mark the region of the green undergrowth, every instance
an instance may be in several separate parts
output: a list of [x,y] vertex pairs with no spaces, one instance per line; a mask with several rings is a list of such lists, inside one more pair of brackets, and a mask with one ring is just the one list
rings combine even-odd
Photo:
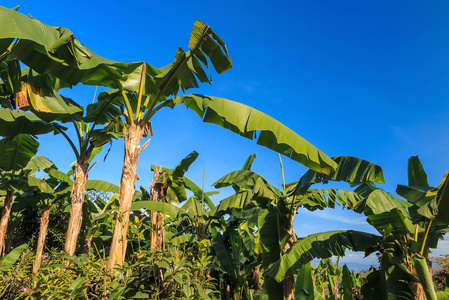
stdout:
[[[24,251],[21,257],[12,268],[2,270],[0,285],[1,299],[220,299],[216,283],[209,274],[209,270],[204,266],[198,263],[184,253],[175,249],[162,251],[152,250],[144,250],[133,253],[129,260],[120,268],[115,269],[112,273],[107,270],[107,258],[84,254],[69,258],[62,252],[53,252],[44,258],[38,275],[33,276],[32,271],[33,253],[29,250]],[[72,262],[67,268],[65,262],[68,258]]]

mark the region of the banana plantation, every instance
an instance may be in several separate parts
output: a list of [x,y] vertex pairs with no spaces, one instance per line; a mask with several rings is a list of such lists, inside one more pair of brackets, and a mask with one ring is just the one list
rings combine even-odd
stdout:
[[[83,45],[69,29],[47,25],[14,9],[0,7],[0,199],[1,210],[0,233],[0,299],[346,299],[449,299],[449,289],[436,291],[432,278],[433,269],[428,255],[449,230],[449,173],[445,173],[438,187],[430,186],[423,166],[416,155],[408,160],[408,185],[398,185],[395,196],[376,186],[385,182],[382,167],[365,159],[349,156],[329,157],[282,123],[249,106],[216,96],[188,93],[204,83],[212,83],[211,71],[221,75],[233,66],[224,40],[204,22],[194,22],[187,49],[178,48],[173,61],[159,69],[146,62],[125,63],[106,59]],[[152,165],[153,179],[148,187],[137,187],[139,156],[149,145],[153,118],[160,110],[174,109],[179,105],[194,111],[206,123],[212,123],[279,153],[279,160],[293,160],[309,169],[297,181],[275,186],[253,171],[254,154],[241,162],[241,168],[215,178],[214,189],[232,188],[234,193],[224,198],[216,191],[205,191],[204,182],[195,182],[188,178],[188,170],[199,155],[195,150],[183,159],[168,166]],[[340,207],[362,215],[377,234],[352,230],[335,230],[303,236],[295,232],[293,223],[298,212],[334,209]],[[119,186],[100,179],[89,179],[89,173],[104,145],[117,140],[124,140],[123,165]],[[52,158],[37,155],[41,135],[59,135],[66,140],[67,154],[73,157],[73,165],[55,165]],[[338,262],[349,251],[361,252],[365,256],[377,256],[378,264],[361,276]],[[84,106],[64,96],[64,90],[86,85],[100,88],[92,104]],[[347,184],[347,189],[332,188],[332,181]],[[322,183],[330,183],[330,188],[322,188]]]

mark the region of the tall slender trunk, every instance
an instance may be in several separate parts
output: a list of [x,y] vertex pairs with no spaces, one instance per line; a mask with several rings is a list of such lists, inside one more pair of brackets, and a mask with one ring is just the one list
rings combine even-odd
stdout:
[[4,246],[5,241],[5,237],[7,229],[9,217],[10,217],[12,205],[13,203],[13,191],[7,191],[4,202],[4,206],[1,213],[0,228],[0,257],[3,256],[4,252],[5,244]]
[[49,206],[45,206],[43,214],[41,218],[40,229],[38,239],[36,254],[35,260],[33,264],[33,274],[37,274],[41,264],[44,245],[47,233],[48,226],[51,207]]
[[129,220],[130,210],[132,202],[132,198],[135,191],[135,185],[137,178],[137,170],[138,160],[141,149],[140,142],[144,132],[143,128],[139,125],[131,124],[128,129],[124,128],[125,151],[124,162],[120,184],[120,190],[118,214],[116,220],[109,256],[108,269],[111,270],[117,265],[121,266],[123,264],[126,252],[127,242],[127,232]]
[[89,165],[88,160],[90,155],[86,155],[86,157],[79,161],[75,169],[75,182],[74,180],[71,196],[71,206],[69,223],[66,237],[65,246],[65,251],[69,256],[73,256],[75,253],[77,242],[81,227],[83,214],[82,213],[82,207],[84,202],[85,192],[85,187],[87,180],[87,173]]
[[[294,300],[295,298],[294,294],[295,284],[295,279],[293,274],[283,280],[284,299],[289,300]],[[289,227],[287,231],[290,236],[289,240],[286,243],[284,247],[283,252],[284,254],[292,247],[294,242],[297,240],[295,232],[293,226],[293,222],[294,216],[293,214],[290,218]]]
[[[164,249],[164,242],[165,230],[163,227],[163,217],[160,212],[150,211],[150,217],[152,226],[151,239],[150,249],[160,250]],[[152,183],[150,185],[151,192],[150,193],[150,200],[153,201],[165,202],[165,197],[167,186],[166,182],[162,184],[158,183],[157,182],[161,175],[162,177],[162,171],[157,169],[154,172]]]
[[6,234],[7,239],[5,240],[5,244],[4,253],[5,255],[14,249],[16,244],[17,244],[16,240],[17,239],[11,238],[15,236],[17,225],[18,227],[18,222],[16,221],[9,220],[8,223]]

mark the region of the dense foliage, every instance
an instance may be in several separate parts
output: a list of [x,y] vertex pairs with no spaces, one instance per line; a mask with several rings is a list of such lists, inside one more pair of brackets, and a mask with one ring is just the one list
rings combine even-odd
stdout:
[[[448,297],[438,277],[438,295],[432,281],[432,269],[427,256],[449,229],[449,177],[447,173],[438,187],[431,187],[418,157],[409,158],[409,184],[397,186],[398,198],[375,186],[385,182],[381,166],[356,157],[342,156],[330,158],[278,121],[248,106],[221,98],[196,94],[178,95],[205,82],[211,83],[210,68],[221,74],[232,67],[226,44],[208,25],[198,21],[194,24],[187,51],[178,49],[173,63],[158,69],[147,63],[119,63],[100,57],[84,46],[65,28],[51,27],[10,9],[0,7],[0,192],[2,202],[0,229],[0,298],[11,299],[340,299],[433,299]],[[240,169],[225,175],[214,183],[215,188],[232,187],[235,193],[216,204],[209,197],[217,192],[207,192],[184,175],[199,154],[193,151],[174,168],[152,166],[155,175],[149,188],[135,189],[139,156],[149,143],[140,141],[153,133],[151,119],[160,110],[182,104],[196,112],[204,122],[213,123],[259,143],[310,168],[297,182],[285,183],[279,189],[251,169],[256,155],[251,155]],[[296,234],[293,223],[298,211],[332,209],[337,206],[365,215],[378,234],[349,230],[323,232],[303,237]],[[105,181],[88,179],[92,159],[101,151],[104,144],[120,137],[125,141],[124,161],[120,187]],[[77,162],[61,171],[48,157],[36,156],[39,145],[35,135],[51,133],[64,135]],[[379,265],[363,277],[331,261],[331,257],[342,257],[348,249],[379,257]],[[93,104],[85,107],[61,95],[60,91],[79,83],[106,87]],[[314,183],[347,182],[350,189],[316,189]],[[75,129],[76,140],[69,137],[65,123],[71,123]],[[313,259],[321,259],[319,266],[311,267]]]

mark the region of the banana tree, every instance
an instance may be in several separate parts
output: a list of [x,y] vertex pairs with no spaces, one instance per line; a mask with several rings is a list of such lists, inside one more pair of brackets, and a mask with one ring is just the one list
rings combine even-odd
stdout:
[[[21,157],[22,162],[27,162],[26,166],[24,166],[19,170],[18,174],[13,174],[13,172],[6,172],[2,171],[1,177],[0,188],[2,191],[6,191],[6,194],[4,203],[4,207],[2,211],[2,220],[6,223],[5,228],[7,226],[11,212],[14,210],[12,201],[15,193],[16,202],[21,202],[20,199],[23,195],[24,191],[31,190],[27,183],[28,181],[33,179],[32,174],[36,172],[38,168],[49,168],[52,164],[44,158],[40,157],[30,157],[29,161]],[[9,230],[2,233],[4,240],[4,234],[7,232],[9,236],[14,230]],[[3,142],[8,139],[4,139],[0,141],[3,146]],[[9,249],[4,249],[3,252],[8,252]],[[21,138],[27,137],[25,134]],[[12,235],[7,237],[11,239]],[[29,150],[34,151],[31,147]],[[24,155],[22,151],[21,155]],[[7,202],[10,200],[11,198],[11,202]],[[2,146],[1,149],[4,149]]]
[[6,192],[4,199],[4,203],[1,214],[0,227],[0,256],[4,251],[4,241],[14,197],[14,189],[7,183],[16,178],[21,176],[23,172],[22,170],[37,152],[38,146],[39,144],[35,138],[27,134],[19,134],[13,137],[6,137],[0,140],[0,153],[2,153],[0,158],[1,180],[2,184],[5,186]]
[[272,186],[261,176],[248,170],[243,170],[232,172],[213,184],[216,188],[228,186],[233,186],[238,193],[223,200],[217,208],[217,213],[231,209],[246,210],[253,210],[257,217],[257,226],[260,237],[260,248],[262,267],[265,271],[264,288],[269,295],[276,298],[283,294],[286,299],[294,299],[294,273],[303,265],[315,258],[325,258],[334,255],[344,255],[344,247],[358,251],[363,251],[377,241],[378,236],[355,231],[338,231],[321,233],[298,239],[293,227],[294,216],[301,207],[310,210],[329,208],[334,208],[336,204],[340,204],[349,209],[354,209],[356,204],[362,199],[357,193],[338,189],[310,190],[312,184],[322,182],[326,183],[331,180],[353,183],[370,182],[383,182],[382,168],[374,164],[355,157],[341,156],[333,158],[339,165],[336,171],[327,175],[311,170],[304,174],[298,182],[285,185],[282,191]]
[[[21,206],[21,203],[27,202],[33,202],[35,198],[43,210],[43,212],[41,217],[39,235],[37,241],[36,256],[33,265],[33,273],[36,274],[40,268],[45,240],[47,234],[50,215],[50,212],[54,204],[69,197],[71,188],[67,181],[62,181],[50,175],[53,171],[58,169],[48,158],[40,156],[34,156],[24,169],[26,175],[16,179],[10,184],[24,192],[16,197],[17,206],[16,209]],[[50,177],[47,179],[39,179],[32,174],[39,170],[43,170]]]
[[[123,114],[115,119],[122,118],[123,130],[125,141],[125,150],[124,167],[122,172],[120,205],[119,209],[121,222],[116,222],[115,230],[109,265],[111,269],[116,263],[122,264],[126,247],[126,232],[130,201],[130,195],[133,190],[137,176],[136,171],[137,163],[140,152],[146,147],[148,142],[140,146],[141,138],[152,131],[151,124],[151,118],[162,108],[183,104],[192,109],[206,122],[212,122],[248,138],[254,138],[256,131],[260,131],[258,143],[288,156],[314,169],[328,173],[335,167],[335,163],[321,152],[279,122],[258,111],[239,103],[220,98],[196,95],[189,95],[167,99],[171,95],[176,95],[179,89],[186,90],[190,88],[198,87],[197,79],[201,82],[211,82],[211,78],[205,75],[209,68],[208,57],[217,73],[221,73],[227,70],[232,66],[224,42],[204,23],[196,22],[193,29],[189,44],[190,50],[186,52],[179,48],[176,55],[174,63],[160,69],[156,69],[146,63],[138,64],[129,64],[129,72],[125,81],[116,80],[117,89],[104,92],[100,95],[98,104],[90,106],[90,110],[94,112],[96,108],[108,101],[114,106],[121,107]],[[111,70],[110,66],[104,69]],[[112,111],[107,112],[112,115]]]
[[[125,139],[125,158],[121,184],[120,213],[124,215],[122,222],[117,222],[109,267],[113,267],[116,262],[122,264],[126,247],[126,227],[130,203],[136,178],[136,168],[139,154],[147,144],[140,146],[140,139],[151,131],[150,120],[153,115],[162,108],[182,104],[194,110],[206,122],[214,123],[248,138],[253,138],[259,133],[258,143],[285,155],[313,169],[329,174],[337,166],[332,160],[298,135],[277,121],[258,111],[239,103],[220,98],[192,95],[166,99],[171,95],[176,95],[179,89],[185,90],[198,86],[197,79],[201,82],[210,82],[211,78],[205,73],[209,68],[208,58],[217,72],[222,73],[230,68],[231,64],[225,44],[206,24],[199,22],[195,23],[189,44],[190,50],[185,52],[179,47],[174,63],[160,69],[155,68],[146,63],[120,64],[102,58],[94,54],[75,39],[71,32],[63,28],[54,28],[2,7],[0,13],[2,22],[0,22],[0,41],[5,60],[20,60],[41,74],[50,73],[70,84],[82,83],[99,85],[116,88],[103,94],[101,105],[91,106],[90,110],[94,119],[101,115],[111,117],[118,111],[122,112],[122,126]],[[107,112],[97,113],[102,110],[107,106]],[[42,51],[36,51],[37,46],[42,47]]]
[[359,204],[358,210],[363,210],[369,221],[384,237],[378,249],[381,253],[381,268],[368,277],[368,283],[362,287],[362,291],[368,298],[372,291],[380,287],[385,293],[384,297],[389,300],[401,296],[411,299],[437,299],[428,264],[428,257],[431,248],[436,248],[439,240],[449,231],[449,220],[447,216],[447,206],[449,202],[448,173],[444,175],[443,180],[437,188],[430,187],[427,181],[427,176],[418,157],[410,157],[408,171],[409,179],[409,186],[399,185],[396,192],[407,200],[407,202],[387,194],[379,189],[375,189],[371,192],[371,196]]

